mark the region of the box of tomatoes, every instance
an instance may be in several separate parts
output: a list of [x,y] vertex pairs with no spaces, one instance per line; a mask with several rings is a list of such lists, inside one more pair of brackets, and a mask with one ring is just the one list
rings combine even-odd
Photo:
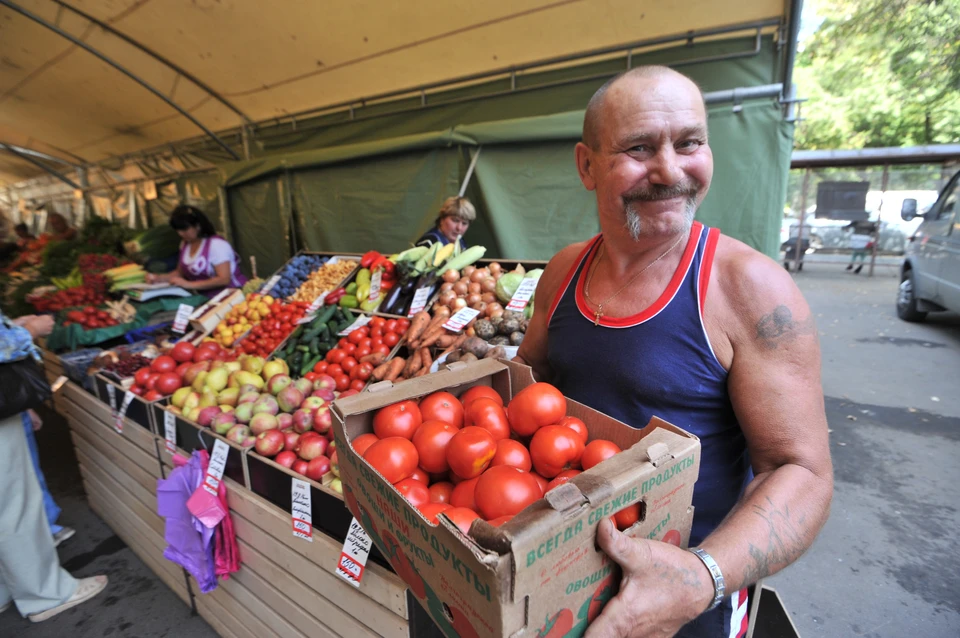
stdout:
[[372,385],[367,392],[334,402],[334,427],[345,501],[351,512],[446,636],[492,637],[513,636],[580,636],[620,587],[619,567],[596,548],[596,531],[601,520],[611,517],[626,534],[687,546],[693,516],[692,495],[700,464],[700,439],[658,418],[636,429],[565,397],[552,385],[535,382],[530,367],[502,360],[479,360],[394,385],[388,382]]

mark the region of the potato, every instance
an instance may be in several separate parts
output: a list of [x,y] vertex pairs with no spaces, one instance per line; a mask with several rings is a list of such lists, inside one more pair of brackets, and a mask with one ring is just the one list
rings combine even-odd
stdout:
[[489,348],[489,346],[486,341],[478,337],[468,337],[462,344],[461,349],[466,353],[471,353],[478,359],[483,358]]

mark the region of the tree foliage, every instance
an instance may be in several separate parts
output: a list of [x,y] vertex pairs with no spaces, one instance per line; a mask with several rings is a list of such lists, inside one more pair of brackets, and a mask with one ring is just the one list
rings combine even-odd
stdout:
[[798,56],[795,78],[800,96],[808,99],[800,111],[803,118],[796,131],[796,146],[803,149],[855,148],[947,143],[960,142],[960,0],[813,0],[813,8],[823,21],[818,29],[800,44],[802,50]]

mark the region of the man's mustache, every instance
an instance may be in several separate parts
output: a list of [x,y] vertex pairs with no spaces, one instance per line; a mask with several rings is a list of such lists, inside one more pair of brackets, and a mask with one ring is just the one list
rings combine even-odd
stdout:
[[694,198],[698,195],[701,189],[701,185],[695,182],[687,181],[670,186],[655,184],[648,187],[644,187],[633,190],[623,196],[624,202],[629,203],[636,201],[655,201],[671,199],[679,197]]

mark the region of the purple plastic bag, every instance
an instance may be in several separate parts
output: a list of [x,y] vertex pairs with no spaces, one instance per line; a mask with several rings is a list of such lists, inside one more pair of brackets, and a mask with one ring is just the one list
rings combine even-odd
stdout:
[[166,519],[165,530],[165,539],[168,545],[164,552],[164,557],[186,569],[196,580],[202,593],[208,593],[217,587],[214,554],[214,530],[205,526],[192,515],[187,507],[187,502],[203,480],[209,458],[206,451],[194,451],[187,463],[174,469],[167,479],[157,479],[157,504],[158,514]]

